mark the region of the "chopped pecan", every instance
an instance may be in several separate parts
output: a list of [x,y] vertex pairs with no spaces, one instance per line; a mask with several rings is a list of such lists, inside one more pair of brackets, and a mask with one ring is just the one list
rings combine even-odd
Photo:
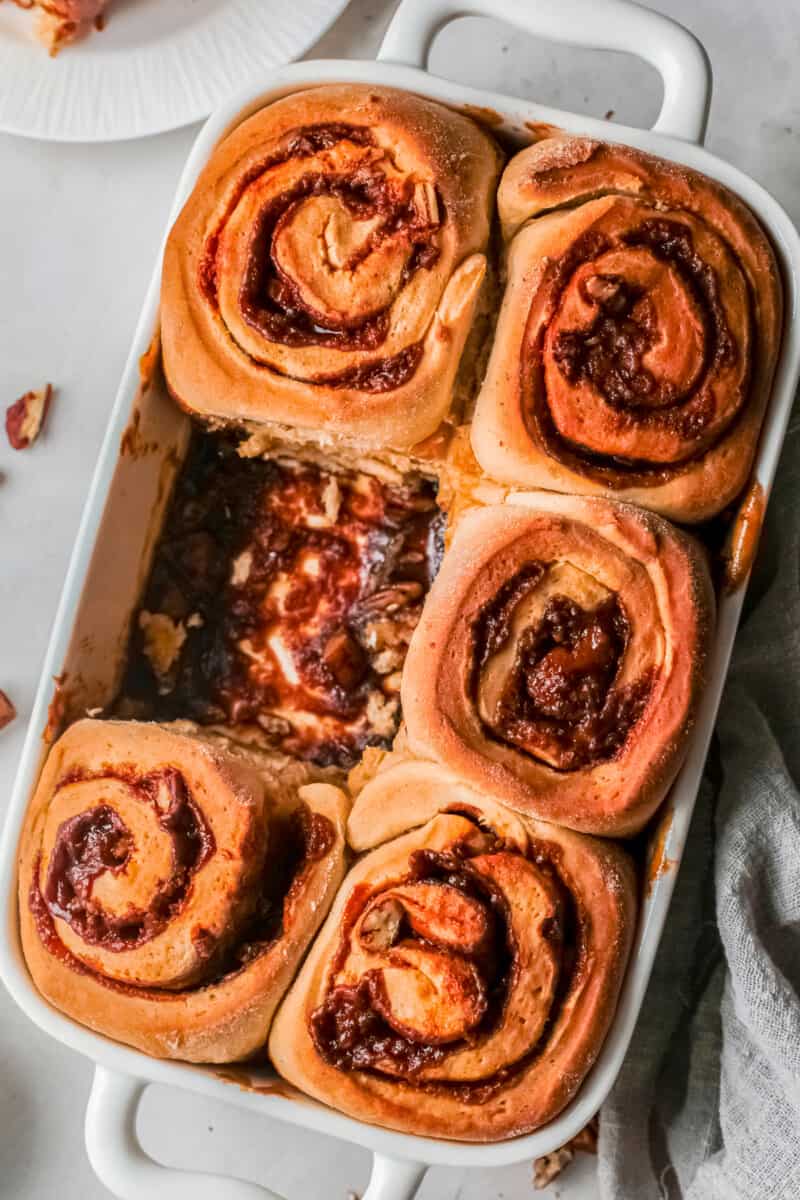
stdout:
[[356,687],[363,678],[367,668],[366,658],[362,649],[346,629],[342,629],[334,633],[327,642],[322,655],[324,663],[335,679],[343,687],[349,689]]
[[395,734],[399,709],[399,703],[397,699],[388,699],[376,690],[369,693],[367,702],[366,713],[367,720],[376,736],[382,738],[390,738]]
[[265,712],[259,712],[256,718],[258,724],[271,736],[279,739],[288,737],[292,731],[292,727],[289,721],[284,718],[277,715]]
[[24,450],[33,444],[39,435],[48,411],[52,396],[52,387],[48,383],[44,388],[27,392],[8,408],[6,414],[6,430],[10,446],[16,450]]
[[385,676],[391,674],[399,669],[403,665],[404,655],[399,649],[387,648],[380,651],[373,657],[371,665],[373,669],[377,674]]
[[542,1156],[534,1160],[533,1184],[535,1189],[539,1190],[547,1187],[555,1180],[574,1158],[574,1151],[568,1146],[564,1146],[548,1154]]
[[568,1145],[574,1149],[585,1153],[596,1154],[598,1147],[599,1125],[599,1115],[596,1115],[589,1123],[572,1138]]
[[413,201],[419,223],[423,225],[436,226],[439,222],[439,214],[438,201],[435,186],[429,182],[420,182],[415,185]]
[[542,1189],[548,1186],[569,1164],[573,1159],[576,1151],[587,1153],[597,1153],[599,1125],[599,1116],[595,1116],[588,1124],[563,1146],[554,1151],[535,1160],[533,1165],[534,1175],[533,1181],[535,1189]]
[[342,493],[338,482],[335,476],[330,475],[323,489],[321,496],[322,504],[327,518],[332,525],[337,521],[342,501]]
[[5,692],[0,689],[0,731],[15,719],[16,715],[16,710],[14,705]]
[[369,909],[362,920],[359,936],[362,943],[371,950],[376,952],[388,950],[397,941],[404,916],[404,909],[398,900],[390,897],[379,902]]
[[382,680],[382,686],[385,693],[391,695],[400,693],[402,680],[402,672],[399,670],[393,672]]
[[367,598],[363,606],[365,611],[392,613],[422,596],[424,589],[421,583],[410,581],[395,584],[377,591]]
[[159,680],[165,681],[177,660],[187,636],[185,626],[180,622],[176,622],[164,613],[151,613],[143,609],[139,615],[139,626],[142,631],[144,640],[144,652]]
[[241,586],[245,584],[249,578],[253,563],[253,553],[251,549],[246,549],[234,559],[232,566],[230,581],[233,586]]
[[611,313],[622,311],[625,303],[624,290],[621,277],[596,275],[587,279],[584,284],[584,290],[589,298]]

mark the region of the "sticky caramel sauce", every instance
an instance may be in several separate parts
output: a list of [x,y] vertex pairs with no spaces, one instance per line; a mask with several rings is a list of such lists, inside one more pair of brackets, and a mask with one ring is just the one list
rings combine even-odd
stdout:
[[[576,240],[565,255],[547,267],[548,287],[553,291],[552,310],[577,269],[615,247],[643,248],[671,267],[703,316],[705,344],[701,375],[687,395],[662,383],[643,368],[643,359],[657,336],[654,311],[645,294],[630,288],[621,277],[593,276],[589,282],[598,287],[596,319],[588,329],[561,332],[554,348],[555,361],[567,381],[574,384],[586,379],[611,405],[629,412],[632,421],[671,429],[696,443],[696,451],[674,463],[659,464],[599,454],[571,442],[558,431],[548,408],[544,378],[545,330],[534,326],[532,309],[520,364],[521,391],[525,401],[524,418],[534,437],[545,445],[552,456],[570,468],[612,488],[657,486],[666,482],[715,445],[704,431],[713,414],[706,401],[702,383],[713,371],[733,360],[736,350],[726,320],[715,273],[695,250],[689,228],[677,219],[658,218],[647,221],[614,239],[591,231]],[[727,436],[730,424],[717,437]]]
[[727,595],[735,592],[746,583],[753,565],[758,547],[766,509],[766,498],[762,485],[755,479],[743,497],[732,525],[722,553],[723,567],[722,589]]
[[[571,770],[615,757],[644,709],[651,690],[651,680],[647,675],[627,686],[615,685],[629,637],[627,618],[616,596],[612,596],[588,612],[565,596],[556,595],[550,598],[539,622],[522,632],[503,690],[489,724],[483,719],[488,734],[536,757],[538,747],[559,745],[559,769]],[[511,621],[519,602],[544,578],[546,564],[529,563],[503,586],[493,600],[483,608],[475,624],[472,693],[477,706],[482,668],[509,636]]]
[[[172,841],[172,875],[161,882],[146,911],[131,909],[118,916],[108,915],[92,897],[93,883],[104,872],[120,873],[136,852],[130,830],[111,806],[98,804],[64,821],[57,830],[41,895],[51,915],[65,921],[84,942],[116,953],[141,946],[161,933],[185,905],[193,876],[215,852],[214,836],[191,796],[183,776],[174,768],[166,768],[139,777],[133,770],[95,774],[73,772],[59,781],[58,789],[89,780],[120,779],[141,802],[151,806],[158,824]],[[162,808],[162,789],[170,803]]]
[[[44,889],[40,883],[43,863],[40,855],[35,862],[27,900],[38,936],[48,952],[79,974],[92,976],[99,984],[123,994],[178,1002],[181,995],[224,983],[266,953],[287,927],[298,888],[302,886],[310,869],[334,848],[336,833],[331,821],[302,803],[288,815],[272,820],[268,852],[253,909],[231,946],[209,963],[209,977],[177,993],[127,984],[108,977],[86,960],[78,959],[60,939],[54,917],[65,918],[88,944],[102,944],[105,949],[120,950],[139,945],[163,929],[180,908],[187,892],[175,887],[196,872],[216,850],[211,831],[203,820],[202,829],[195,824],[199,813],[187,813],[187,797],[179,798],[161,817],[175,844],[177,875],[167,884],[166,904],[157,900],[132,939],[131,930],[119,930],[116,921],[92,910],[90,925],[64,905],[64,865],[71,866],[68,894],[90,902],[91,881],[102,870],[124,867],[130,847],[124,844],[124,829],[114,828],[115,843],[96,837],[76,863],[60,853],[60,846],[73,832],[63,825],[46,871]],[[143,796],[147,798],[163,772],[154,772],[142,781]],[[95,827],[108,823],[100,805],[91,811]],[[61,781],[63,786],[83,777],[77,772]]]
[[63,672],[59,675],[53,677],[54,689],[48,709],[46,726],[43,732],[43,741],[50,746],[60,734],[64,725],[67,708],[66,686],[67,680],[67,673]]
[[[420,1071],[444,1061],[451,1050],[458,1050],[465,1041],[448,1044],[427,1042],[391,1026],[385,1018],[380,971],[366,971],[354,986],[335,985],[334,979],[346,962],[352,932],[367,904],[375,898],[374,890],[364,883],[353,890],[344,912],[340,941],[328,974],[331,982],[322,1004],[309,1016],[309,1031],[319,1054],[336,1069],[364,1071],[382,1077],[381,1063],[391,1063],[391,1078],[406,1080],[422,1091],[451,1095],[468,1105],[482,1104],[514,1079],[541,1051],[566,998],[580,980],[583,960],[584,918],[578,909],[557,848],[541,840],[531,845],[528,857],[548,876],[559,897],[560,916],[551,930],[541,932],[560,948],[561,965],[552,1011],[537,1044],[518,1061],[485,1078],[467,1083],[418,1080]],[[509,915],[504,895],[486,877],[470,869],[470,859],[477,851],[465,841],[458,841],[443,851],[417,850],[410,855],[408,873],[401,882],[434,884],[443,888],[454,888],[486,907],[489,934],[471,952],[483,979],[488,1004],[480,1025],[468,1035],[469,1042],[491,1033],[503,1019],[504,1003],[518,951],[510,935]],[[482,831],[481,854],[514,853],[501,839]],[[398,933],[405,943],[415,934],[403,925]],[[469,955],[465,948],[458,956]]]
[[668,804],[657,817],[647,849],[644,873],[644,889],[646,897],[650,897],[657,880],[677,866],[677,860],[668,858],[666,854],[666,842],[672,826],[673,812],[672,805]]

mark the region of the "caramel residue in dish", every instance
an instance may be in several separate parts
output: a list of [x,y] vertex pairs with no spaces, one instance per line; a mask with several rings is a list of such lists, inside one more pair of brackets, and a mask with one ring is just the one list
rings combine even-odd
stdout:
[[665,852],[667,838],[672,826],[673,812],[672,806],[669,805],[658,820],[654,830],[647,857],[644,881],[646,898],[650,897],[657,881],[663,876],[678,865],[678,860],[667,857]]
[[285,1081],[277,1076],[269,1080],[262,1080],[250,1074],[243,1068],[233,1068],[227,1069],[215,1069],[210,1072],[212,1076],[227,1084],[234,1085],[245,1091],[264,1096],[273,1096],[289,1100],[310,1103],[309,1099]]
[[472,449],[470,438],[470,426],[464,424],[455,430],[439,480],[439,489],[437,495],[437,504],[447,517],[447,525],[445,531],[445,547],[449,545],[459,521],[466,511],[473,507],[502,503],[510,489],[485,477],[482,472]]
[[161,346],[160,329],[157,329],[152,338],[146,351],[139,358],[139,371],[141,387],[145,389],[150,386],[160,366],[160,358]]
[[47,722],[43,734],[43,741],[47,744],[52,744],[56,739],[61,731],[65,719],[67,703],[66,704],[65,686],[67,678],[67,673],[63,672],[59,675],[53,677],[54,691],[48,710]]
[[[168,451],[161,465],[159,473],[155,505],[155,510],[160,513],[160,507],[166,495],[171,491],[176,476],[182,464],[181,456],[177,448],[173,446]],[[156,532],[160,532],[160,524]]]
[[482,127],[488,127],[491,131],[504,125],[504,119],[502,115],[494,109],[487,107],[469,104],[460,105],[458,110]]
[[123,432],[120,443],[120,456],[129,455],[132,457],[137,457],[137,449],[141,416],[140,412],[137,408],[134,412],[129,423]]
[[410,453],[413,458],[425,461],[442,459],[453,438],[455,431],[453,426],[447,422],[443,422],[429,437],[415,445]]
[[758,480],[753,480],[741,502],[722,553],[723,561],[722,591],[729,595],[744,585],[751,571],[758,546],[766,508],[766,498],[764,490]]
[[553,137],[564,136],[564,130],[559,127],[546,122],[532,121],[524,121],[524,128],[534,135],[534,141],[538,141]]
[[160,447],[158,442],[148,440],[142,435],[141,426],[141,410],[137,407],[134,411],[129,422],[122,435],[120,443],[120,456],[129,456],[136,459],[158,451]]

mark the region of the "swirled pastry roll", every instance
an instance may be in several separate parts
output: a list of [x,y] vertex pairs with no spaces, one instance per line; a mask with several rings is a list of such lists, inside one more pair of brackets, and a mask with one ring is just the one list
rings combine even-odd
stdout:
[[555,1116],[576,1093],[601,1048],[617,1003],[635,923],[635,882],[630,860],[620,847],[514,814],[483,789],[479,794],[446,769],[433,763],[409,762],[379,773],[356,800],[347,832],[355,849],[369,851],[348,874],[328,919],[276,1017],[270,1039],[270,1056],[279,1073],[310,1095],[360,1119],[410,1133],[472,1141],[492,1141],[528,1133]]
[[689,732],[705,680],[714,604],[708,572],[700,546],[657,516],[615,501],[541,493],[511,495],[506,503],[470,510],[460,521],[411,642],[402,683],[402,702],[411,751],[440,762],[520,811],[590,833],[624,836],[640,829],[662,801],[684,757]]
[[53,1005],[90,1028],[156,1056],[200,1062],[229,1062],[245,1059],[264,1047],[271,1019],[344,874],[344,826],[348,806],[343,792],[324,783],[290,787],[279,776],[211,743],[159,725],[83,720],[72,726],[50,751],[26,823],[20,853],[19,902],[23,950],[35,985]]
[[500,161],[494,143],[473,122],[432,102],[392,89],[355,85],[325,85],[278,100],[248,118],[218,145],[170,234],[165,256],[162,293],[163,356],[168,385],[182,406],[202,416],[224,420],[280,423],[379,449],[408,450],[435,433],[451,410],[453,383],[486,268],[485,253]]
[[781,337],[781,288],[773,252],[757,221],[737,197],[717,183],[689,169],[625,147],[567,136],[547,139],[522,151],[507,165],[497,200],[508,249],[507,284],[491,359],[478,402],[472,436],[476,456],[487,474],[509,484],[571,492],[614,495],[684,522],[698,522],[722,510],[743,489],[752,465]]

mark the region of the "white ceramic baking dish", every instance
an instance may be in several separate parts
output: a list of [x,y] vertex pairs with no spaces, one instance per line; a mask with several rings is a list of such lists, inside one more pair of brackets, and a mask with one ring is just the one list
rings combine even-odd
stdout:
[[[428,1164],[488,1168],[546,1154],[573,1136],[600,1107],[620,1068],[645,993],[685,841],[742,604],[744,588],[721,601],[710,679],[685,765],[668,801],[660,870],[643,903],[636,943],[615,1020],[596,1064],[577,1096],[559,1117],[532,1135],[501,1143],[473,1145],[403,1135],[358,1122],[311,1101],[294,1100],[269,1087],[269,1072],[261,1071],[262,1093],[233,1086],[209,1070],[152,1059],[94,1034],[52,1009],[36,992],[27,973],[18,940],[15,877],[16,848],[24,814],[40,768],[54,678],[64,672],[73,707],[103,705],[112,697],[126,643],[128,624],[162,515],[169,483],[186,442],[188,422],[168,400],[158,380],[143,388],[137,363],[151,341],[157,322],[160,261],[152,280],[102,448],[58,610],[0,847],[0,889],[6,933],[0,941],[0,975],[19,1005],[38,1026],[97,1064],[86,1120],[86,1150],[99,1177],[113,1193],[128,1200],[155,1195],[161,1200],[261,1200],[274,1194],[249,1183],[163,1168],[145,1155],[136,1138],[135,1119],[140,1095],[149,1082],[163,1083],[220,1098],[271,1117],[354,1142],[374,1152],[373,1173],[364,1200],[402,1200],[413,1195]],[[800,240],[786,214],[757,183],[701,148],[712,83],[705,52],[689,33],[664,17],[622,0],[403,0],[388,31],[377,62],[322,61],[293,64],[253,84],[207,122],[194,147],[180,182],[170,225],[213,147],[225,131],[254,109],[288,92],[325,81],[359,81],[405,88],[457,106],[466,105],[498,115],[505,133],[523,143],[539,121],[602,138],[612,137],[694,167],[723,182],[745,199],[770,233],[785,277],[786,312],[783,345],[756,465],[756,478],[769,494],[800,368],[800,336],[797,324]],[[650,61],[662,75],[665,99],[652,131],[623,127],[452,84],[425,72],[428,50],[437,31],[452,18],[469,14],[494,16],[554,41],[631,52]]]

